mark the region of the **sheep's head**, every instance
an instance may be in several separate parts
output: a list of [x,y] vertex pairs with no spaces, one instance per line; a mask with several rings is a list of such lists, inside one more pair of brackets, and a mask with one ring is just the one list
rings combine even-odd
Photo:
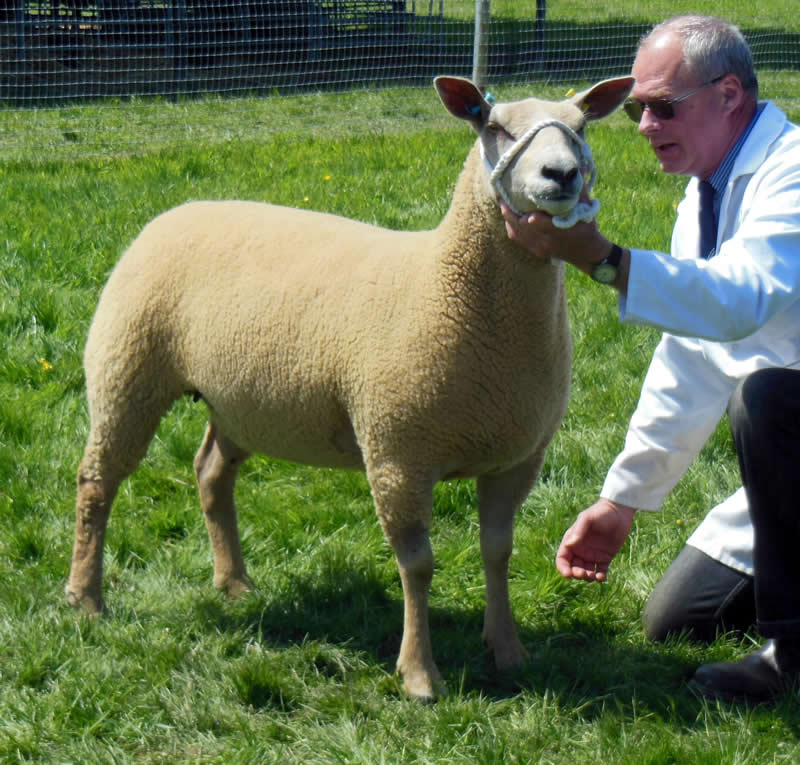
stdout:
[[620,105],[632,88],[634,81],[631,76],[606,80],[562,102],[551,102],[534,98],[514,102],[493,104],[486,100],[477,87],[469,80],[453,77],[436,77],[434,84],[446,108],[455,116],[469,121],[479,136],[482,152],[495,195],[503,198],[518,215],[539,209],[563,219],[575,210],[585,185],[591,186],[594,170],[590,153],[583,135],[586,122],[607,116]]

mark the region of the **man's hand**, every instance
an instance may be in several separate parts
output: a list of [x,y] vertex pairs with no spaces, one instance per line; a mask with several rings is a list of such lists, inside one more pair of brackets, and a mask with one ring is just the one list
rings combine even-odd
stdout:
[[[509,238],[539,258],[553,258],[562,260],[590,275],[594,266],[610,254],[613,244],[599,232],[596,222],[579,222],[567,229],[558,228],[552,224],[552,216],[542,211],[538,211],[518,216],[501,201],[500,206]],[[627,275],[629,264],[629,254],[625,249],[619,266],[620,280],[613,285],[623,293],[627,288]]]
[[607,580],[609,564],[624,543],[630,531],[636,509],[601,498],[593,505],[579,514],[575,522],[564,535],[556,556],[556,567],[563,576],[601,582]]
[[505,203],[500,200],[500,207],[505,223],[506,231],[510,239],[535,255],[542,258],[557,257],[554,250],[558,244],[559,231],[552,223],[552,216],[544,212],[540,211],[517,216]]

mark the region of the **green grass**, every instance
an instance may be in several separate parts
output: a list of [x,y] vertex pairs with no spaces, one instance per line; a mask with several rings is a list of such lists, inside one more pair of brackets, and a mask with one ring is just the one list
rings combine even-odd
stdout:
[[[0,761],[122,763],[532,763],[757,763],[798,761],[799,704],[788,698],[775,709],[748,710],[698,701],[684,683],[698,663],[743,655],[751,642],[725,637],[704,648],[679,639],[665,645],[647,644],[638,621],[647,593],[705,511],[738,484],[734,453],[724,423],[658,514],[641,514],[606,586],[590,586],[560,579],[553,566],[555,547],[576,513],[595,499],[607,468],[619,449],[657,334],[618,325],[612,293],[571,272],[568,284],[575,352],[573,390],[568,414],[549,451],[541,480],[519,515],[510,579],[513,606],[531,659],[520,671],[499,677],[480,639],[484,590],[478,547],[475,491],[469,481],[438,485],[433,535],[437,564],[431,599],[434,649],[451,694],[427,707],[405,700],[393,671],[401,631],[402,593],[393,557],[380,532],[364,477],[254,457],[244,466],[237,489],[243,545],[256,592],[232,603],[213,591],[209,550],[190,466],[205,424],[204,405],[181,401],[164,421],[145,461],[119,492],[106,542],[107,617],[93,623],[71,612],[63,597],[71,546],[75,473],[87,429],[80,355],[98,293],[120,252],[150,217],[187,199],[240,197],[331,211],[397,228],[430,228],[440,219],[472,137],[467,128],[441,116],[432,91],[419,122],[337,125],[342,97],[308,97],[310,133],[296,99],[282,108],[299,110],[280,130],[187,140],[184,127],[215,104],[165,105],[157,124],[170,140],[138,155],[48,161],[35,153],[0,165],[0,325],[6,349],[0,367]],[[589,131],[597,164],[601,227],[620,242],[665,248],[684,181],[662,176],[648,149],[620,114]],[[798,120],[797,75],[774,75],[763,83]],[[349,96],[346,113],[366,115],[377,106],[374,93]],[[243,102],[240,119],[268,118],[273,102]],[[56,135],[58,112],[38,116]]]
[[[793,4],[788,0],[772,0],[759,4],[746,4],[736,0],[650,0],[637,4],[597,3],[592,0],[547,0],[547,20],[554,22],[572,21],[581,24],[606,21],[612,19],[640,20],[651,24],[658,20],[685,14],[709,14],[731,20],[743,29],[757,29],[763,27],[766,20],[771,25],[782,18],[781,28],[798,30],[798,22]],[[502,13],[506,7],[515,5],[514,0],[505,0],[499,3]],[[492,12],[496,12],[493,1]],[[513,13],[510,7],[506,12]]]

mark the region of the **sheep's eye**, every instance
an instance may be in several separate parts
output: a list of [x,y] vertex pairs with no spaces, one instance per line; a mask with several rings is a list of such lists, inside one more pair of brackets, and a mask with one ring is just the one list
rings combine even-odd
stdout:
[[491,132],[498,135],[504,135],[510,137],[513,141],[513,137],[503,126],[496,122],[488,122],[487,125],[487,129]]

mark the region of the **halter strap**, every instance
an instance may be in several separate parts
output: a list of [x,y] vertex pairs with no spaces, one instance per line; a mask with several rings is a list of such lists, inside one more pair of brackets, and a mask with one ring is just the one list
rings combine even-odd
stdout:
[[[558,127],[581,148],[581,172],[589,173],[586,182],[587,190],[591,190],[597,175],[589,145],[569,126],[557,119],[546,119],[534,124],[511,146],[502,155],[493,168],[486,156],[482,141],[480,145],[481,155],[490,173],[489,181],[512,211],[519,216],[524,213],[517,210],[511,201],[510,196],[502,183],[502,177],[509,164],[529,144],[539,131],[546,127]],[[559,228],[569,228],[579,220],[590,221],[597,215],[600,205],[599,200],[591,200],[590,203],[580,202],[565,216],[553,216],[553,224]]]

